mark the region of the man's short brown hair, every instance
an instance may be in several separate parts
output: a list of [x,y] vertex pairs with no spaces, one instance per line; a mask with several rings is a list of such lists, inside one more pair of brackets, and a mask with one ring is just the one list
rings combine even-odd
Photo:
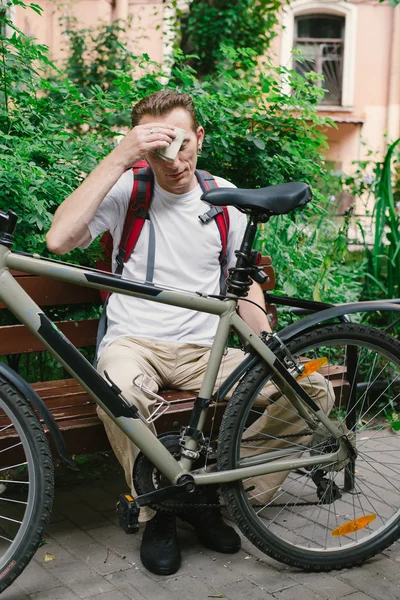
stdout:
[[199,125],[196,116],[193,101],[190,95],[184,93],[180,93],[174,90],[162,90],[151,94],[143,98],[132,107],[132,127],[136,127],[143,115],[150,115],[155,117],[159,116],[163,116],[169,113],[176,108],[183,108],[191,115],[193,124],[193,130],[196,132]]

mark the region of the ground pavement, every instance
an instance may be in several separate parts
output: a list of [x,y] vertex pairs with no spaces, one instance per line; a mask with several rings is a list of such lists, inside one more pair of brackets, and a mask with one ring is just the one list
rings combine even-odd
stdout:
[[223,555],[204,549],[199,543],[189,525],[181,523],[179,530],[183,560],[181,570],[172,577],[155,576],[146,571],[139,562],[140,535],[126,535],[118,525],[115,510],[115,500],[120,491],[126,491],[121,475],[109,480],[73,485],[68,489],[56,489],[54,509],[45,544],[37,552],[34,559],[13,585],[2,594],[1,600],[74,600],[87,598],[101,600],[207,600],[211,598],[224,598],[228,600],[400,600],[400,543],[393,545],[388,551],[359,568],[337,571],[327,574],[310,574],[286,567],[265,556],[244,539],[242,551],[235,555]]

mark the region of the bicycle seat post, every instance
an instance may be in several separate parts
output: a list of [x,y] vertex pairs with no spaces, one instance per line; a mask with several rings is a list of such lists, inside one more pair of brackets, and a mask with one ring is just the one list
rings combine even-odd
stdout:
[[242,297],[246,296],[252,281],[250,274],[254,267],[252,256],[252,249],[259,222],[267,222],[269,219],[269,215],[258,211],[252,210],[239,251],[235,251],[237,258],[235,267],[229,269],[229,276],[227,280],[227,291],[228,295],[233,295]]
[[0,245],[4,245],[10,248],[13,244],[13,236],[16,226],[18,218],[15,212],[9,210],[8,212],[0,211]]

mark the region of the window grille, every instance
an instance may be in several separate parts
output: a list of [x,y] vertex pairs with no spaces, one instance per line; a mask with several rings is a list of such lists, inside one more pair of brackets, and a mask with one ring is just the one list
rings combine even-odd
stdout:
[[325,14],[321,15],[309,15],[296,17],[294,47],[301,51],[302,59],[295,60],[294,69],[301,75],[313,71],[323,76],[323,81],[319,85],[326,90],[323,98],[319,103],[323,105],[342,105],[342,99],[343,62],[344,56],[344,36],[345,18]]

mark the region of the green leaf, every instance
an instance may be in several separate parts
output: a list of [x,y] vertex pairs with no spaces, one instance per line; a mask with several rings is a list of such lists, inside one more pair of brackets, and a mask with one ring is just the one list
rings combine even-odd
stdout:
[[255,137],[253,139],[253,144],[254,142],[255,146],[261,150],[264,150],[265,148],[265,142],[259,138]]
[[32,3],[29,5],[31,9],[35,12],[40,15],[42,15],[43,9],[44,8],[34,3]]
[[76,463],[80,464],[84,464],[88,462],[89,460],[87,456],[83,455],[75,455],[74,460]]

